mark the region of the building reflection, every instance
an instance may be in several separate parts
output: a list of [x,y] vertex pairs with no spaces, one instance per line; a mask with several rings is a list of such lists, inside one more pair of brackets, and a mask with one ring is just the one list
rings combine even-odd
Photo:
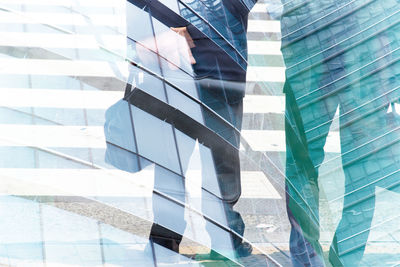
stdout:
[[[244,85],[247,64],[246,31],[247,14],[252,5],[251,1],[232,3],[228,1],[101,1],[78,1],[0,0],[0,54],[0,91],[1,99],[0,118],[1,192],[5,197],[0,198],[1,211],[4,217],[0,233],[1,252],[0,263],[6,265],[126,266],[195,265],[217,264],[251,266],[278,265],[289,260],[279,246],[286,247],[286,228],[273,225],[265,212],[271,206],[276,219],[282,203],[282,191],[276,184],[270,185],[266,174],[253,158],[248,159],[242,146],[239,169],[239,139],[242,121]],[[245,131],[250,127],[244,119]]]
[[[285,192],[292,226],[291,248],[293,265],[376,266],[391,266],[399,260],[397,187],[398,70],[398,3],[394,1],[297,1],[259,0],[257,4],[250,0],[165,0],[155,1],[133,0],[88,0],[84,1],[0,0],[0,156],[1,196],[0,264],[8,266],[102,266],[205,266],[290,266],[288,237],[290,229],[285,207]],[[280,51],[280,15],[282,7],[282,49],[287,67],[287,82],[283,96],[284,66]],[[285,95],[287,103],[285,144],[284,108]],[[254,4],[248,23],[246,39],[247,15]]]
[[[366,266],[372,263],[382,266],[389,263],[390,259],[380,260],[378,264],[374,256],[363,257],[371,228],[377,228],[387,234],[395,230],[385,228],[385,222],[373,227],[376,188],[380,187],[397,192],[399,176],[399,116],[395,108],[399,100],[398,61],[399,37],[398,16],[399,6],[396,1],[333,1],[303,2],[297,6],[297,1],[285,1],[285,7],[282,18],[282,50],[287,69],[285,89],[286,97],[287,171],[288,212],[292,226],[290,246],[294,266],[324,266],[329,262],[334,266]],[[335,190],[318,186],[324,179],[328,179],[326,173],[320,173],[326,153],[325,147],[329,132],[337,121],[340,138],[340,155],[329,161],[335,164],[331,169],[342,168],[344,173],[344,194],[336,197],[344,201],[340,221],[334,233],[328,257],[324,253],[320,241],[320,223],[323,218],[319,215],[320,203],[320,190]],[[375,220],[392,218],[390,210],[386,210]],[[330,185],[340,187],[337,182]],[[374,13],[370,10],[381,10]]]

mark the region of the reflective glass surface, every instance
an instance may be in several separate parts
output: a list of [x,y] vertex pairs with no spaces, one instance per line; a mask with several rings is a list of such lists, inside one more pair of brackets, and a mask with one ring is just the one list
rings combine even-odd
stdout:
[[162,0],[158,1],[142,0],[0,0],[0,214],[0,265],[11,266],[395,266],[399,263],[398,223],[400,97],[399,92],[399,2],[395,0]]
[[398,83],[398,59],[399,40],[397,23],[399,7],[398,1],[320,1],[307,3],[289,12],[284,10],[281,20],[282,34],[282,51],[286,66],[286,81],[284,90],[286,94],[287,173],[288,204],[289,218],[292,225],[290,247],[294,265],[311,264],[321,266],[328,263],[334,266],[389,266],[398,260],[398,256],[388,251],[397,251],[398,244],[392,237],[396,230],[390,226],[394,218],[389,207],[380,206],[389,199],[384,197],[397,191],[398,169],[398,130],[399,118],[396,108],[399,98]]
[[[264,227],[261,219],[256,219],[250,229],[245,227],[265,204],[258,201],[270,185],[258,165],[240,145],[246,78],[247,52],[246,31],[249,9],[239,2],[237,6],[223,1],[163,1],[157,2],[137,1],[49,1],[1,0],[0,29],[0,102],[0,161],[2,221],[0,263],[9,266],[258,266],[281,265],[289,262],[287,254],[276,249],[275,243],[258,236],[255,231]],[[241,179],[251,187],[241,187]],[[276,198],[283,199],[274,188]]]

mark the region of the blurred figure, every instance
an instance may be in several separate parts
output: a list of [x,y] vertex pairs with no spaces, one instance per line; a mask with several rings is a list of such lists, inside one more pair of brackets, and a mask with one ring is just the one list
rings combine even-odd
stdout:
[[[216,175],[220,200],[223,204],[224,213],[221,217],[225,217],[226,224],[232,231],[227,231],[233,244],[222,244],[223,249],[212,250],[222,243],[215,231],[216,226],[206,219],[206,228],[210,235],[212,251],[209,256],[213,259],[225,259],[223,254],[232,255],[237,258],[249,256],[252,252],[252,246],[243,240],[245,226],[241,215],[232,208],[239,199],[241,192],[239,148],[243,109],[243,100],[246,84],[247,50],[246,34],[248,9],[241,2],[221,1],[199,1],[195,2],[204,13],[198,12],[208,18],[211,25],[221,25],[218,31],[227,34],[224,38],[211,29],[209,25],[203,22],[188,9],[182,9],[180,14],[193,24],[187,25],[181,25],[167,28],[158,21],[153,20],[156,36],[137,40],[134,44],[134,60],[146,68],[152,68],[167,80],[179,82],[180,86],[195,84],[199,100],[207,106],[202,107],[200,116],[203,124],[226,140],[233,149],[227,150],[215,147],[210,147],[213,163],[212,169]],[[153,207],[154,223],[151,229],[149,240],[178,253],[186,226],[184,219],[185,208],[177,205],[173,210],[165,204],[165,200],[154,192],[152,201]],[[168,194],[181,203],[186,203],[184,182],[171,190],[174,185],[166,185],[164,169],[155,167],[154,188],[162,192],[166,186],[172,193]],[[202,210],[204,214],[214,214],[216,208],[208,203],[203,196]],[[119,156],[112,155],[118,162],[112,161],[110,156],[108,161],[119,168],[131,171]],[[187,158],[181,158],[181,170],[184,175],[189,167]],[[106,116],[110,118],[117,118],[118,111],[111,107]],[[196,145],[185,145],[185,154],[190,155]],[[161,60],[155,62],[154,50],[169,64],[162,64]],[[203,189],[208,189],[204,183],[207,177],[203,177]],[[112,134],[106,131],[107,142]],[[173,227],[163,224],[167,219]],[[226,253],[220,253],[224,248],[229,249]],[[141,169],[147,163],[141,162]],[[211,169],[203,172],[209,174]],[[167,154],[160,157],[168,157]],[[122,129],[118,131],[123,133]]]
[[323,251],[319,242],[319,189],[318,184],[319,168],[324,159],[326,141],[335,113],[339,111],[341,158],[345,179],[344,201],[341,220],[336,230],[329,254],[329,261],[334,266],[360,266],[363,257],[374,212],[376,186],[399,191],[400,171],[400,120],[395,108],[400,95],[399,80],[400,66],[398,62],[399,54],[400,27],[398,23],[400,6],[397,0],[377,1],[324,0],[318,1],[284,1],[284,9],[281,22],[282,32],[282,51],[287,69],[284,89],[286,96],[286,122],[287,160],[286,164],[287,186],[287,208],[291,226],[290,249],[294,266],[325,266]]
[[[172,50],[181,49],[180,53],[187,55],[181,56],[185,61],[189,60],[192,65],[195,76],[199,97],[201,101],[233,126],[228,127],[218,124],[214,117],[210,116],[206,109],[202,110],[205,125],[225,138],[237,149],[235,153],[226,154],[226,152],[211,147],[212,154],[218,181],[219,187],[224,205],[226,219],[229,227],[237,233],[231,235],[235,257],[241,258],[250,255],[252,251],[252,246],[240,238],[244,233],[245,226],[241,215],[232,209],[241,195],[239,147],[240,137],[236,131],[241,129],[243,110],[243,100],[246,83],[246,69],[232,65],[228,55],[217,50],[215,45],[210,45],[210,39],[199,33],[200,32],[191,25],[185,27],[176,27],[170,29],[178,34],[186,41],[186,45],[173,46],[164,49]],[[210,14],[217,15],[215,19],[218,20],[218,11],[222,12],[230,18],[229,24],[237,35],[233,36],[236,42],[241,42],[247,58],[246,38],[247,18],[248,10],[235,11],[236,6],[230,3],[218,1],[217,8],[208,10]],[[178,252],[182,236],[155,223],[151,232],[151,239],[155,242]],[[215,259],[223,258],[212,250],[210,256]],[[203,211],[207,214],[207,209],[213,209],[203,202]],[[212,247],[214,242],[218,243],[210,232]],[[205,227],[210,231],[209,222]],[[215,35],[215,39],[222,37]],[[155,207],[155,217],[157,212]]]

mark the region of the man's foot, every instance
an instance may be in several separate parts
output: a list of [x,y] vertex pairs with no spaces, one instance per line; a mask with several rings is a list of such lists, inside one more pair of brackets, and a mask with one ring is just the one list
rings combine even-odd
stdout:
[[242,242],[236,249],[236,253],[238,257],[246,257],[252,254],[253,249],[250,243],[246,242]]

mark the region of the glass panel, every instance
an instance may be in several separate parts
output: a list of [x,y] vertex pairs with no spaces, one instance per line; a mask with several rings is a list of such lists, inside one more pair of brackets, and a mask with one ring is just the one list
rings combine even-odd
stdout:
[[124,100],[120,100],[112,106],[108,108],[105,114],[105,118],[106,120],[104,126],[105,136],[107,142],[120,147],[129,151],[136,152],[136,146],[134,138],[134,132],[129,110],[129,106],[128,102]]
[[[135,172],[139,171],[139,160],[137,156],[129,151],[119,146],[116,146],[110,143],[107,143],[107,147],[105,153],[105,157],[104,155],[104,151],[99,151],[99,155],[104,157],[104,158],[105,163],[110,164],[105,166],[109,168],[110,165],[118,169],[120,169],[129,172]],[[101,166],[104,165],[100,162],[95,162]]]
[[133,77],[131,82],[133,86],[136,86],[142,90],[143,90],[152,96],[157,98],[165,102],[166,100],[165,92],[164,91],[164,87],[161,80],[160,80],[154,76],[147,73],[147,72],[143,71],[136,67],[132,66],[130,66],[130,75]]
[[161,66],[163,71],[163,75],[167,81],[173,84],[188,94],[195,98],[198,98],[198,95],[195,83],[193,77],[179,69],[177,69],[173,67],[171,68],[170,64],[165,60],[161,58]]
[[140,9],[131,3],[127,2],[126,16],[127,20],[126,22],[127,28],[127,36],[131,39],[139,42],[143,45],[149,49],[153,51],[157,51],[155,44],[154,37],[149,14],[143,10]]
[[210,150],[179,131],[177,131],[177,140],[181,159],[185,177],[185,186],[187,194],[187,204],[196,209],[203,212],[207,216],[225,226],[228,225],[224,207],[223,198],[220,191],[220,183],[223,184],[223,181],[218,181],[217,174],[215,171],[214,162],[212,158]]
[[146,48],[145,46],[138,42],[136,42],[130,39],[127,40],[128,46],[127,45],[128,50],[127,54],[128,53],[127,57],[134,62],[141,65],[142,66],[159,75],[161,74],[157,54]]
[[[154,189],[155,189],[183,203],[185,202],[185,190],[184,181],[183,177],[175,174],[159,166],[155,166]],[[142,159],[142,166],[144,162]]]
[[155,117],[135,107],[132,107],[132,115],[134,123],[135,132],[138,144],[138,153],[151,160],[177,173],[181,172],[180,170],[176,146],[174,139],[173,131],[171,125],[162,121]]
[[169,105],[170,105],[176,108],[192,118],[202,124],[204,124],[204,122],[202,114],[200,105],[170,86],[166,86],[168,97]]
[[180,158],[185,176],[193,175],[193,179],[186,179],[186,183],[190,182],[199,187],[201,186],[205,189],[215,194],[216,196],[221,197],[219,186],[215,169],[214,163],[210,149],[198,143],[193,139],[184,134],[176,129],[176,134]]

